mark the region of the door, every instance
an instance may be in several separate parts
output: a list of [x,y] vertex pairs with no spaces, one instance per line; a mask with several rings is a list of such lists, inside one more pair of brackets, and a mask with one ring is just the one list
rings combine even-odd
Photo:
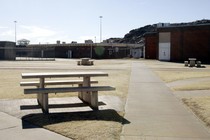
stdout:
[[67,55],[68,58],[72,58],[72,51],[70,50],[69,49],[67,53],[68,57]]
[[170,61],[170,43],[159,43],[159,60],[168,61]]

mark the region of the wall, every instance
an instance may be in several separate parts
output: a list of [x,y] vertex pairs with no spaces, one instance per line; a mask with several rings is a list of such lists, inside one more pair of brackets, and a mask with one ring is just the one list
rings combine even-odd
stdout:
[[150,34],[145,34],[145,58],[148,59],[157,59],[158,57],[158,46],[157,48],[158,44],[158,40],[157,33],[148,33]]
[[15,43],[14,42],[4,41],[0,41],[0,60],[15,60],[16,58]]
[[196,58],[201,61],[209,63],[210,61],[210,25],[197,25],[193,26],[186,26],[176,27],[160,28],[159,27],[158,32],[171,32],[171,61],[184,61],[189,59],[187,58]]

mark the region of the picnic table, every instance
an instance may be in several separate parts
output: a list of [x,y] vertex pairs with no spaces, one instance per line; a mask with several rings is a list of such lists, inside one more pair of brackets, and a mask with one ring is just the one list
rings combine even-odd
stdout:
[[78,62],[77,60],[77,64],[80,65],[93,65],[93,63],[94,61],[89,58],[81,58]]
[[[103,72],[99,72],[93,71],[89,72],[85,71],[87,72],[55,72],[35,73],[22,73],[22,79],[38,79],[38,81],[23,82],[22,81],[21,86],[36,86],[36,88],[34,88],[24,89],[24,94],[37,94],[37,99],[38,103],[42,108],[44,113],[48,113],[49,112],[48,103],[48,93],[56,93],[75,92],[79,92],[78,96],[83,102],[87,103],[94,109],[98,109],[98,91],[108,91],[115,90],[115,88],[114,87],[106,86],[91,86],[91,83],[99,83],[96,81],[91,81],[91,77],[107,77],[108,73]],[[64,81],[48,81],[45,79],[63,78],[76,78],[74,77],[81,78],[82,78],[82,80],[78,80]],[[54,87],[48,88],[45,86],[50,85],[63,85],[65,84],[78,84],[78,87]]]
[[195,66],[196,58],[189,58],[190,67],[194,67]]

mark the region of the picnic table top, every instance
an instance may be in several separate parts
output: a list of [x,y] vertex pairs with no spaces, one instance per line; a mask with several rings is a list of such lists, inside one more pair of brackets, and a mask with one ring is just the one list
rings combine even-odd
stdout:
[[195,58],[189,58],[190,61],[195,61],[197,59]]
[[86,72],[52,72],[36,73],[22,73],[22,75],[21,75],[23,79],[30,78],[49,78],[64,77],[87,77],[85,76],[90,77],[106,76],[108,76],[108,73],[103,72],[93,71],[89,72],[85,71]]

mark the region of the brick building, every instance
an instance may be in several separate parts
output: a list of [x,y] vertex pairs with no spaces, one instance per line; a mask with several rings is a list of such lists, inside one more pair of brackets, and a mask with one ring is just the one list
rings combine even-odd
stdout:
[[153,33],[145,34],[145,58],[150,59],[155,59],[167,61],[181,61],[188,60],[188,58],[197,58],[197,59],[202,61],[203,62],[210,62],[210,24],[205,24],[203,25],[195,25],[173,26],[161,27],[157,28],[157,32]]

